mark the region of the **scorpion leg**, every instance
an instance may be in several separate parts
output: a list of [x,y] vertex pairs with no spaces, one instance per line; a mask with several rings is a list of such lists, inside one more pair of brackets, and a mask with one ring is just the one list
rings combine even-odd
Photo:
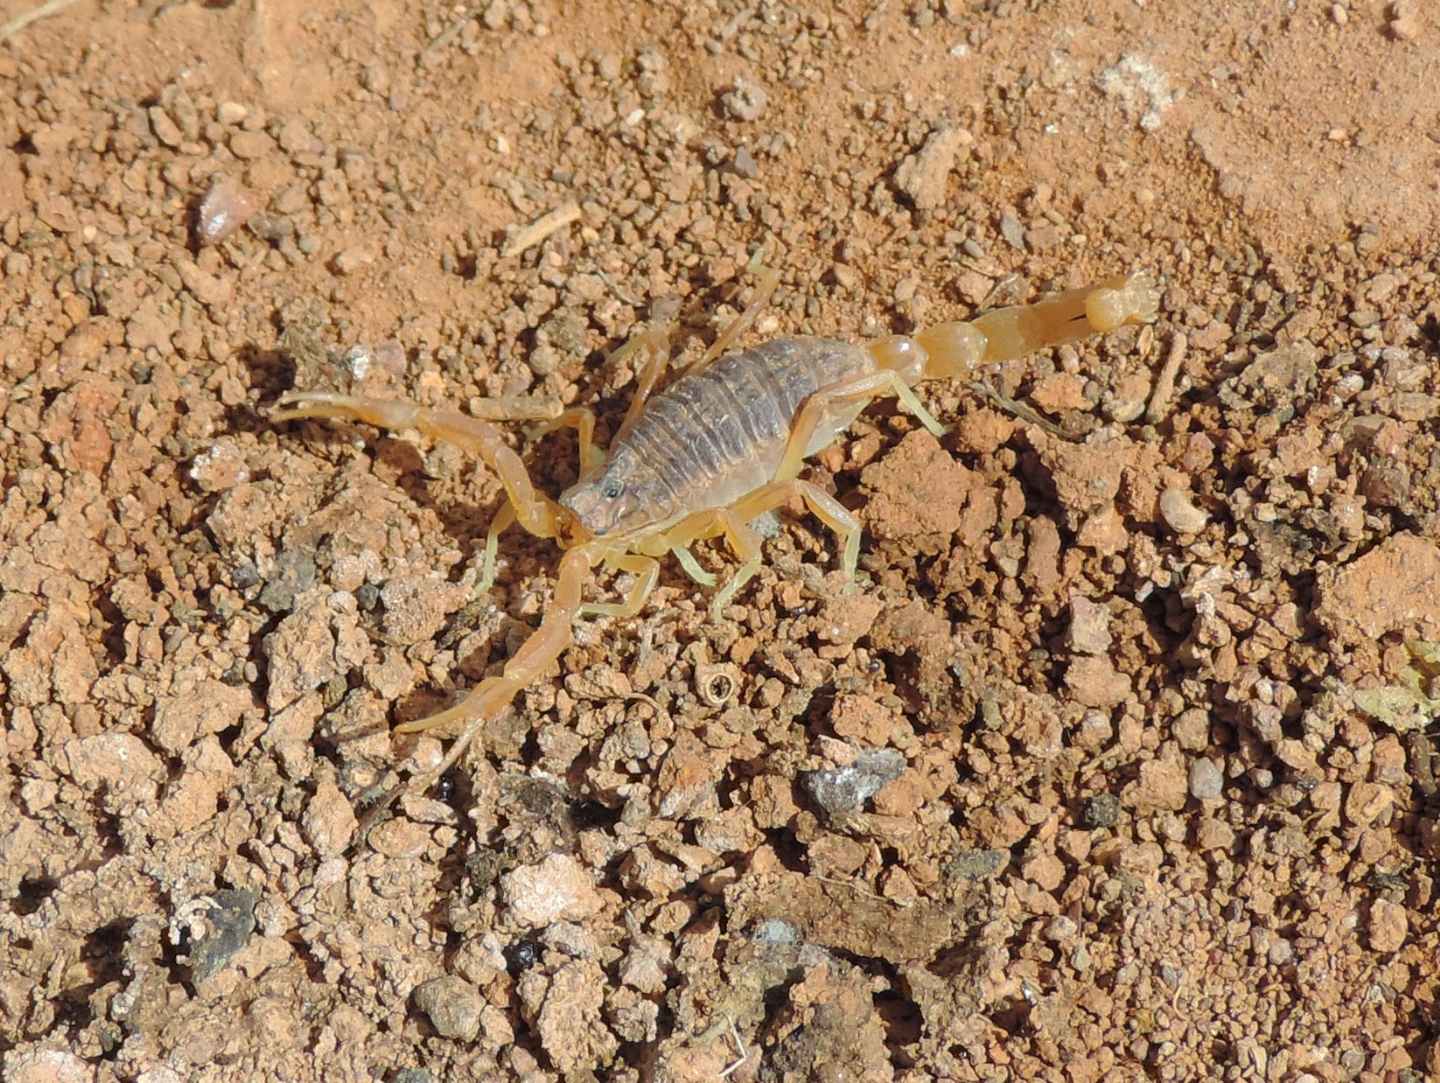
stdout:
[[[617,361],[636,349],[649,354],[636,378],[636,388],[625,416],[613,440],[618,441],[625,437],[639,418],[644,406],[669,365],[672,335],[678,318],[678,312],[660,317],[651,327],[633,337],[611,357]],[[733,319],[707,351],[697,361],[686,367],[686,372],[699,371],[731,344],[755,319],[768,302],[779,282],[779,272],[759,266],[760,278],[753,298],[741,313]]]
[[945,428],[931,415],[899,373],[890,369],[881,370],[848,379],[817,391],[806,400],[797,413],[781,462],[776,472],[776,481],[787,481],[797,476],[807,455],[815,452],[810,445],[822,421],[849,404],[862,404],[875,398],[893,395],[929,430],[938,436],[944,434]]
[[752,299],[738,315],[732,320],[700,358],[689,367],[686,371],[700,371],[730,347],[738,337],[754,323],[760,313],[768,304],[779,283],[780,275],[778,271],[757,264],[754,269],[758,272],[758,279]]
[[386,400],[321,392],[298,392],[282,396],[272,417],[278,421],[321,418],[353,420],[392,430],[413,428],[430,437],[450,443],[480,457],[499,477],[516,520],[529,532],[540,537],[556,537],[560,507],[535,489],[519,456],[503,440],[501,433],[494,425],[451,409],[430,409],[404,400]]
[[724,609],[736,595],[761,568],[761,550],[759,538],[749,526],[746,518],[732,509],[720,509],[716,514],[717,533],[723,533],[741,565],[733,575],[721,587],[712,600],[710,611],[712,620],[719,620]]
[[574,428],[577,433],[579,468],[582,475],[596,468],[604,462],[605,454],[594,444],[595,414],[589,407],[572,407],[534,427],[531,432],[535,436],[540,436],[560,428]]
[[586,603],[581,605],[578,612],[580,616],[594,615],[618,617],[631,617],[637,615],[657,584],[660,566],[655,558],[633,553],[612,553],[606,557],[606,564],[635,576],[635,582],[624,601],[619,603]]
[[647,356],[636,377],[636,387],[624,418],[612,441],[619,441],[625,437],[638,419],[644,406],[667,367],[671,350],[671,340],[678,318],[678,313],[671,313],[657,319],[649,328],[635,335],[610,357],[613,363],[638,350]]
[[715,576],[703,568],[685,545],[677,544],[672,544],[669,551],[677,560],[687,575],[695,582],[703,587],[712,588],[716,585],[717,580]]
[[[665,370],[671,349],[671,340],[677,321],[676,311],[666,310],[656,316],[649,326],[635,334],[609,356],[608,363],[616,363],[636,352],[643,354],[645,359],[636,377],[637,388],[614,439],[621,439],[633,425]],[[535,433],[542,434],[563,427],[575,427],[579,444],[579,473],[583,477],[598,470],[605,462],[605,454],[594,444],[595,414],[588,407],[571,407],[536,428]]]
[[483,552],[481,576],[476,585],[477,594],[483,594],[489,591],[495,581],[498,540],[501,533],[516,522],[516,516],[512,506],[507,500],[494,515],[488,528]]
[[[701,511],[681,521],[664,536],[672,552],[684,552],[693,564],[695,558],[687,551],[690,543],[723,535],[742,566],[725,583],[712,601],[711,617],[717,619],[734,594],[758,571],[761,561],[760,539],[749,526],[746,518],[729,507]],[[685,560],[681,558],[682,566],[698,581],[704,582],[690,570]]]
[[758,489],[739,500],[730,511],[745,522],[787,503],[794,496],[799,496],[810,512],[834,533],[841,547],[841,571],[848,578],[853,577],[858,561],[861,525],[854,515],[829,493],[810,482],[796,478],[773,482]]
[[801,496],[811,513],[833,532],[841,547],[841,570],[846,579],[853,578],[857,566],[861,531],[860,522],[840,502],[824,490],[809,482],[797,478],[783,484],[790,486],[790,491]]
[[755,518],[786,503],[793,496],[800,496],[810,512],[835,534],[841,545],[841,569],[846,578],[853,577],[858,559],[861,526],[853,515],[831,495],[813,484],[798,478],[769,483],[744,497],[730,508],[704,513],[692,527],[700,538],[724,534],[742,565],[719,589],[711,604],[711,617],[718,621],[726,606],[759,570],[762,563],[759,540],[747,524]]

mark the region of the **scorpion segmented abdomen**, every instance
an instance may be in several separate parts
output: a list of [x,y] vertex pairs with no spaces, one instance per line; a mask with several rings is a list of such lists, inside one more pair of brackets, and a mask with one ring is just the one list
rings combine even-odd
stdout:
[[814,338],[786,338],[721,357],[702,372],[685,377],[651,400],[625,441],[653,472],[675,507],[691,509],[728,503],[772,478],[798,409],[815,391],[866,371],[873,365],[862,348],[844,342]]

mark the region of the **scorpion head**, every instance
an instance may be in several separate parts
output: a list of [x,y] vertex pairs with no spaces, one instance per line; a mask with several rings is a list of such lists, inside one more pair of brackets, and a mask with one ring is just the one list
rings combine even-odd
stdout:
[[591,476],[584,476],[560,496],[560,504],[574,515],[581,525],[595,537],[621,534],[646,525],[653,516],[647,514],[649,502],[643,498],[634,479],[629,458],[621,455],[609,462],[597,473]]

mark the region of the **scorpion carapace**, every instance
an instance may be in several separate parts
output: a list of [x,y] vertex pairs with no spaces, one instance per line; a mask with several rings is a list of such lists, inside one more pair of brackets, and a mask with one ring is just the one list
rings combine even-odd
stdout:
[[[777,278],[767,272],[756,298],[700,360],[662,392],[651,395],[669,361],[670,327],[652,326],[621,348],[643,355],[635,397],[607,453],[593,446],[594,418],[589,408],[571,408],[548,423],[577,429],[581,478],[556,501],[534,489],[521,459],[489,421],[417,404],[319,392],[295,392],[281,398],[275,420],[337,417],[391,429],[411,428],[474,453],[496,473],[507,496],[487,535],[482,586],[492,582],[498,534],[516,521],[534,535],[555,539],[562,549],[553,600],[539,627],[495,676],[485,678],[451,709],[397,727],[403,732],[466,727],[437,772],[449,768],[484,722],[494,718],[570,644],[572,622],[584,612],[627,617],[639,611],[658,580],[658,558],[673,553],[687,573],[707,587],[715,584],[689,551],[694,542],[723,535],[741,564],[711,603],[715,617],[761,566],[760,542],[749,523],[796,496],[841,542],[841,570],[853,577],[858,556],[861,524],[832,494],[798,476],[804,460],[834,442],[871,400],[891,396],[937,436],[945,431],[911,390],[922,380],[964,377],[979,367],[1153,318],[1158,310],[1158,290],[1149,275],[1137,274],[1058,294],[1034,304],[996,309],[970,322],[951,322],[859,344],[814,337],[786,337],[744,351],[724,352],[763,304]],[[583,603],[581,592],[601,564],[634,576],[623,602]],[[518,404],[490,403],[492,417],[534,417]]]

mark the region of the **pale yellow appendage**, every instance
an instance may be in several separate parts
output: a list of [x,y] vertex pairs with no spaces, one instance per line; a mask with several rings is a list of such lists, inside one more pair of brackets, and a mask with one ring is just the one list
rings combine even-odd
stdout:
[[717,581],[716,577],[701,566],[689,549],[682,545],[670,545],[670,551],[685,572],[691,579],[702,587],[713,588]]
[[[532,683],[572,641],[572,629],[580,604],[581,591],[590,577],[595,555],[584,546],[568,551],[560,560],[552,602],[540,625],[507,662],[500,676],[485,679],[449,710],[395,727],[398,733],[410,733],[441,729],[461,731],[440,763],[411,783],[421,788],[445,773],[459,760],[486,722],[496,719],[509,705],[520,690]],[[401,792],[397,787],[382,797],[366,814],[360,832],[362,839],[370,827]]]
[[817,391],[808,398],[797,414],[782,458],[776,473],[776,481],[788,481],[798,475],[815,432],[831,410],[852,403],[893,396],[929,430],[938,436],[947,431],[927,410],[912,390],[895,371],[881,370],[847,380]]
[[637,351],[645,355],[645,360],[636,377],[636,387],[624,418],[611,443],[623,439],[637,421],[644,407],[667,368],[672,346],[671,341],[677,320],[673,316],[658,321],[643,331],[636,334],[611,356],[610,363],[619,362],[630,354]]
[[476,585],[476,593],[483,594],[489,591],[495,580],[499,536],[517,521],[515,513],[507,499],[491,520],[484,545],[480,578]]
[[711,361],[720,356],[752,325],[769,302],[780,281],[780,273],[774,269],[755,264],[751,269],[757,272],[757,282],[751,300],[739,314],[732,320],[700,358],[687,367],[687,372],[697,372],[705,368]]
[[281,397],[271,418],[277,421],[326,418],[357,421],[391,430],[414,429],[425,435],[450,443],[480,458],[498,475],[516,519],[528,532],[540,537],[555,537],[559,505],[535,489],[519,456],[504,442],[500,431],[488,422],[448,409],[432,409],[402,400],[384,400],[322,392],[297,392]]
[[599,466],[605,458],[604,451],[594,444],[595,416],[592,410],[586,407],[573,407],[531,429],[534,436],[539,436],[561,428],[574,428],[577,435],[579,467],[582,474]]
[[1160,293],[1151,275],[1142,272],[1127,277],[1115,277],[1084,288],[1067,291],[1032,304],[996,309],[971,321],[940,324],[917,332],[914,337],[929,355],[922,379],[968,377],[977,365],[1011,360],[1041,350],[1117,329],[1123,325],[1148,322],[1157,315]]
[[660,566],[656,559],[636,553],[609,553],[604,560],[609,567],[630,573],[636,580],[622,603],[583,603],[579,610],[580,617],[591,615],[618,617],[632,617],[639,613],[658,581]]
[[860,524],[848,510],[825,491],[806,481],[791,479],[771,483],[747,495],[730,508],[701,512],[678,524],[666,537],[674,545],[723,535],[741,564],[712,599],[711,617],[718,620],[724,609],[762,566],[760,539],[747,524],[757,517],[782,505],[798,494],[811,512],[835,533],[841,545],[841,569],[848,578],[853,575],[858,560]]
[[[389,429],[411,428],[474,453],[495,471],[505,488],[509,503],[497,515],[486,541],[486,567],[481,579],[493,575],[493,545],[499,533],[514,520],[532,533],[542,537],[556,536],[559,506],[535,490],[518,455],[502,442],[499,431],[488,423],[451,410],[433,410],[403,401],[389,401],[326,393],[295,393],[281,398],[275,419],[330,418],[354,420]],[[453,709],[396,727],[398,732],[408,733],[440,728],[454,728],[495,718],[570,642],[571,624],[579,608],[581,590],[599,553],[584,546],[568,551],[560,562],[554,600],[539,628],[507,662],[501,676],[484,679]]]

